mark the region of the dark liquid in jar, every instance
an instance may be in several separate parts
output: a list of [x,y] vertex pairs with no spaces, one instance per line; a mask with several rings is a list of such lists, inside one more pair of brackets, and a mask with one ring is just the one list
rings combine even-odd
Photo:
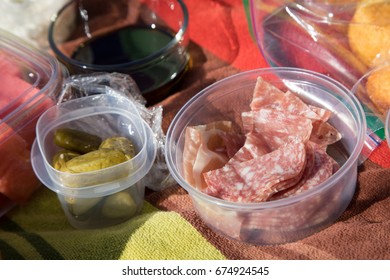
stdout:
[[149,104],[156,103],[166,96],[168,92],[180,79],[188,69],[189,59],[182,47],[176,45],[175,49],[167,54],[163,54],[154,62],[152,67],[134,70],[129,70],[125,64],[147,58],[167,46],[174,38],[174,34],[168,30],[139,25],[133,25],[124,27],[118,30],[96,37],[91,38],[78,47],[71,57],[82,63],[107,67],[107,72],[120,72],[130,74],[137,84],[141,92],[147,100]]

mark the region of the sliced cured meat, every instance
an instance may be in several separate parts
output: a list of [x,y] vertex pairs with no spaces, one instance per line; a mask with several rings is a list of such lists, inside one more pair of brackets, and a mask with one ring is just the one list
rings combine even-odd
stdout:
[[242,122],[243,126],[243,133],[246,134],[250,133],[254,131],[254,111],[251,111],[247,112],[242,112],[241,117]]
[[199,148],[194,163],[192,170],[193,180],[194,178],[193,186],[199,189],[202,189],[206,187],[202,174],[207,171],[219,168],[223,166],[227,163],[228,159],[225,155],[214,152],[210,150],[203,144]]
[[311,189],[316,186],[323,182],[331,176],[334,172],[335,165],[335,161],[320,147],[312,143],[307,145],[312,147],[313,155],[314,157],[310,166],[308,164],[301,181],[296,185],[285,191],[279,193],[275,195],[272,199],[279,199],[285,197],[289,197],[303,192],[304,191]]
[[312,129],[312,124],[311,120],[301,116],[295,115],[288,115],[280,111],[272,109],[262,109],[258,111],[253,112],[254,131],[262,136],[272,150],[276,149],[288,141],[289,139],[300,138],[302,142],[306,142],[310,137]]
[[326,147],[340,140],[342,137],[338,130],[327,122],[319,121],[312,121],[313,129],[309,140],[317,144],[322,147]]
[[228,132],[221,132],[220,135],[224,142],[225,143],[226,151],[228,158],[232,158],[243,146],[246,140],[246,139],[245,135],[241,134],[234,133]]
[[189,183],[212,196],[231,201],[240,202],[260,202],[278,199],[297,194],[312,188],[329,178],[339,167],[336,161],[326,153],[327,146],[341,140],[341,134],[328,121],[333,113],[326,109],[307,104],[291,91],[284,92],[258,77],[250,106],[252,111],[241,113],[242,127],[242,134],[235,133],[232,128],[232,124],[228,122],[217,122],[206,125],[187,128],[185,150],[183,154],[185,165],[185,174]]
[[252,111],[256,111],[262,108],[271,104],[276,107],[280,105],[281,100],[283,99],[284,93],[284,92],[278,89],[278,88],[267,82],[262,78],[258,76],[255,86],[253,96],[253,98],[251,102],[250,107]]
[[276,150],[247,162],[239,164],[236,169],[244,180],[246,185],[250,186],[254,192],[255,198],[250,200],[252,202],[265,201],[275,193],[287,188],[297,183],[300,179],[306,163],[306,157],[305,146],[303,142],[297,141],[296,142],[288,143]]
[[275,193],[289,187],[294,184],[299,180],[306,163],[306,155],[304,142],[298,141],[286,143],[286,144],[274,151],[248,161],[235,164],[228,164],[219,169],[210,171],[204,174],[205,180],[207,184],[206,193],[226,200],[242,202],[258,202],[265,201]]
[[183,167],[185,180],[194,187],[201,189],[205,187],[205,185],[202,174],[203,173],[210,170],[222,167],[228,160],[225,142],[219,133],[226,132],[231,132],[232,126],[230,122],[224,121],[219,122],[214,122],[207,125],[201,125],[187,128],[185,132],[185,141],[183,153]]
[[226,164],[221,168],[209,171],[203,174],[204,179],[206,183],[206,188],[203,190],[206,194],[223,199],[234,201],[242,201],[242,196],[249,192],[248,190],[250,186],[245,186],[245,182],[238,172],[236,170],[234,164]]
[[298,188],[296,188],[294,194],[297,194],[307,190],[311,189],[316,186],[323,182],[327,179],[333,174],[334,162],[332,158],[324,151],[321,149],[317,149],[315,153],[315,157],[314,166],[312,169],[311,176],[302,180],[300,184],[298,184]]
[[298,115],[303,116],[312,120],[321,120],[325,122],[330,118],[331,112],[323,108],[320,108],[313,105],[309,105],[304,102],[296,95],[290,91],[288,91],[285,93],[280,90],[271,84],[268,83],[261,78],[258,78],[255,87],[254,92],[253,99],[250,106],[252,111],[256,111],[265,108],[270,108],[282,111],[287,114],[294,115]]
[[246,139],[244,144],[240,150],[229,160],[229,163],[242,162],[250,160],[258,157],[268,153],[272,150],[270,148],[268,145],[261,135],[258,134],[254,132],[251,132],[246,135]]
[[312,105],[308,105],[312,111],[314,111],[323,122],[327,122],[329,119],[332,113],[332,112],[323,108],[320,108]]
[[[259,111],[265,109],[279,112],[269,116],[268,122],[272,121],[273,125],[275,121],[271,118],[278,115],[283,116],[295,116],[293,115],[304,117],[312,121],[313,130],[310,136],[310,140],[322,146],[326,146],[334,143],[341,139],[340,133],[331,125],[327,121],[331,115],[330,111],[313,105],[309,105],[304,102],[297,96],[290,91],[283,93],[278,89],[271,85],[266,83],[263,79],[258,79],[255,89],[254,100],[251,105],[252,110]],[[254,118],[257,114],[259,117],[259,113],[252,111],[250,112],[244,112],[242,116],[244,131],[249,132],[253,130],[258,123]],[[266,98],[261,95],[266,95],[269,94]],[[262,119],[262,123],[267,120]]]
[[303,116],[310,119],[319,119],[319,117],[316,112],[315,112],[305,103],[297,96],[290,91],[287,91],[283,96],[279,109],[284,111],[286,113],[293,115],[298,115]]

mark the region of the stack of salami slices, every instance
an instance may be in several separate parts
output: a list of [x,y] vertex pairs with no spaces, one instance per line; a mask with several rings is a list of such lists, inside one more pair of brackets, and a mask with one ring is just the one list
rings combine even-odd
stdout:
[[211,196],[234,202],[261,202],[279,199],[295,195],[312,188],[329,178],[339,167],[338,163],[326,153],[327,147],[341,139],[341,134],[328,121],[333,112],[328,110],[307,104],[300,99],[297,95],[289,91],[284,92],[259,77],[256,84],[250,106],[250,111],[241,113],[243,131],[237,133],[233,128],[233,124],[229,121],[218,121],[203,125],[187,127],[183,157],[184,171],[184,176],[187,182],[196,188]]

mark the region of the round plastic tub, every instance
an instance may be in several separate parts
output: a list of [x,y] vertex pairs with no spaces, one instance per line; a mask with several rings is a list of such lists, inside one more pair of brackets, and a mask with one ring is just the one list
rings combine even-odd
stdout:
[[[273,68],[248,71],[224,79],[204,89],[187,102],[177,114],[168,129],[166,143],[166,160],[171,173],[175,179],[189,194],[197,212],[204,222],[212,229],[230,238],[254,244],[268,245],[295,241],[308,236],[334,223],[347,207],[353,197],[356,187],[358,159],[364,143],[365,127],[365,120],[363,111],[359,102],[345,87],[338,82],[326,76],[314,72],[292,68]],[[341,167],[325,181],[313,188],[296,195],[276,200],[260,202],[243,202],[229,201],[209,195],[187,182],[184,177],[183,154],[187,127],[208,124],[217,121],[230,121],[243,132],[245,124],[241,120],[241,114],[250,110],[250,103],[253,97],[254,88],[258,77],[262,77],[267,82],[286,92],[287,89],[295,93],[308,104],[327,109],[332,112],[329,122],[341,133],[342,138],[336,143],[329,146],[327,151]]]
[[388,112],[390,108],[390,86],[389,82],[390,76],[390,64],[383,64],[385,65],[377,66],[369,71],[358,80],[351,90],[354,95],[358,98],[362,105],[366,115],[367,125],[370,131],[374,132],[382,138],[389,139],[387,134],[388,132]]
[[85,0],[81,1],[71,1],[58,11],[49,28],[49,42],[51,48],[60,61],[64,63],[72,74],[99,72],[118,72],[128,74],[134,79],[143,95],[151,105],[168,96],[172,87],[179,82],[189,68],[190,57],[187,49],[189,40],[188,33],[188,12],[184,2],[180,0],[158,1],[150,0],[106,1]]
[[[106,93],[70,100],[52,107],[41,116],[37,124],[37,139],[34,143],[32,154],[32,162],[34,170],[38,177],[48,188],[57,193],[64,211],[72,225],[77,228],[98,228],[113,225],[124,221],[136,215],[142,208],[144,196],[144,188],[143,179],[152,167],[156,154],[156,145],[152,130],[140,116],[135,106],[129,99],[114,92]],[[52,164],[55,154],[63,149],[54,143],[54,133],[60,128],[69,128],[97,135],[103,140],[115,136],[122,136],[130,139],[134,146],[136,153],[131,159],[115,165],[101,169],[75,173],[55,169]],[[101,87],[102,92],[107,88]]]
[[0,30],[0,155],[2,159],[0,166],[0,175],[1,179],[0,190],[0,216],[7,212],[7,210],[15,204],[26,203],[34,191],[38,189],[41,184],[33,172],[30,161],[30,150],[35,137],[35,127],[38,117],[48,108],[55,104],[61,91],[63,80],[68,74],[64,67],[53,57],[31,46],[23,40],[3,30]]

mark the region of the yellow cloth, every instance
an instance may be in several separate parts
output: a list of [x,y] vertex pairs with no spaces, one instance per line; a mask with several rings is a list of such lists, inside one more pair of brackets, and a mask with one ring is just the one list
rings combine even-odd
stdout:
[[207,241],[196,229],[177,213],[161,211],[146,202],[140,215],[128,221],[118,225],[102,229],[80,230],[71,227],[62,211],[60,204],[55,194],[49,190],[43,188],[27,206],[15,208],[2,219],[0,225],[0,258],[9,259],[97,259],[112,260],[110,259],[159,260],[165,259],[174,260],[180,259],[193,260],[205,259],[210,260],[225,259],[224,255]]

